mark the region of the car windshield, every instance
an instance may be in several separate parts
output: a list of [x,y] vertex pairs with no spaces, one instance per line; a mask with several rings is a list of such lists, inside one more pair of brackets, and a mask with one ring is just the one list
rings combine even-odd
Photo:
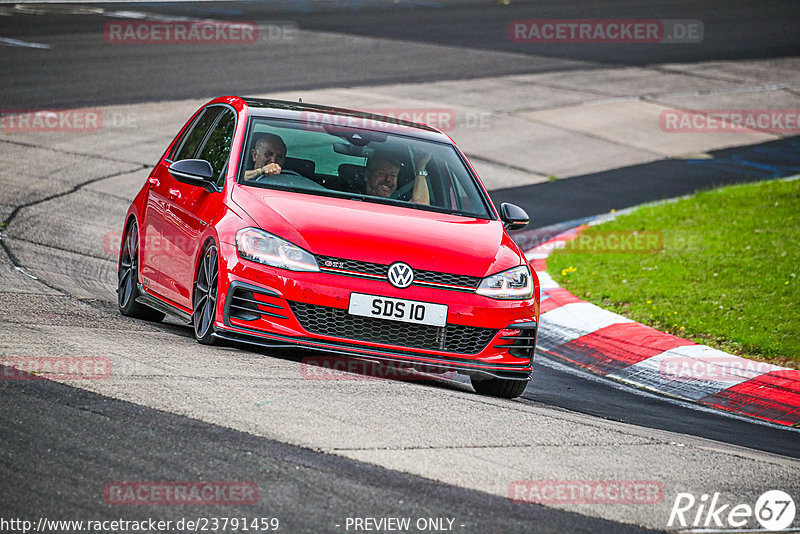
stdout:
[[313,122],[262,118],[251,118],[238,180],[243,186],[288,190],[306,194],[344,197],[368,202],[387,203],[410,208],[437,211],[478,218],[493,219],[485,197],[475,178],[452,144],[419,139],[391,131],[372,129]]

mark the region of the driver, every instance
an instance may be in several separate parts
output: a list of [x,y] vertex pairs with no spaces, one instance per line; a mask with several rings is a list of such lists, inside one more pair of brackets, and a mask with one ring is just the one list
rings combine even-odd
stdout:
[[245,170],[244,177],[247,181],[261,176],[277,174],[281,173],[285,158],[286,152],[286,145],[280,136],[269,133],[259,134],[250,153],[254,163],[254,170]]
[[[365,170],[365,192],[369,195],[387,198],[392,196],[397,191],[397,178],[402,163],[388,155],[374,155],[368,160]],[[426,167],[431,158],[431,154],[421,154],[415,162],[416,173],[414,187],[410,201],[421,204],[430,204],[429,193],[426,178],[427,174]]]

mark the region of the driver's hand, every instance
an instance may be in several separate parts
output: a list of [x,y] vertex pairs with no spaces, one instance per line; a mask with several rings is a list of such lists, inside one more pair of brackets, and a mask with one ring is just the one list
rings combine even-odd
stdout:
[[276,163],[271,163],[266,165],[261,168],[262,174],[267,175],[280,174],[282,170],[281,166]]
[[421,152],[416,154],[415,161],[415,170],[417,171],[424,170],[428,163],[432,159],[432,154],[427,152]]

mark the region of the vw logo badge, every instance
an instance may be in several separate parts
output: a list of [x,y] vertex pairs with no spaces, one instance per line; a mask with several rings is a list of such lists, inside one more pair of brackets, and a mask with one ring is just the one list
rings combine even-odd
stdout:
[[414,273],[412,269],[408,264],[401,262],[396,262],[391,264],[388,270],[388,281],[394,286],[401,289],[409,287],[412,283],[414,279]]

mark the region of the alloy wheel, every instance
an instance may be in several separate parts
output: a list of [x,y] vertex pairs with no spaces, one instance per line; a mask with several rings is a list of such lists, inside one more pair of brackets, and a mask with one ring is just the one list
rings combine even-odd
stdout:
[[193,293],[193,322],[196,338],[201,341],[210,340],[215,319],[217,298],[218,274],[218,255],[216,246],[212,245],[206,249],[198,271]]
[[122,249],[118,274],[118,302],[120,309],[127,309],[131,307],[131,301],[136,298],[136,286],[138,279],[138,249],[139,245],[138,230],[136,224],[131,224],[122,243]]

